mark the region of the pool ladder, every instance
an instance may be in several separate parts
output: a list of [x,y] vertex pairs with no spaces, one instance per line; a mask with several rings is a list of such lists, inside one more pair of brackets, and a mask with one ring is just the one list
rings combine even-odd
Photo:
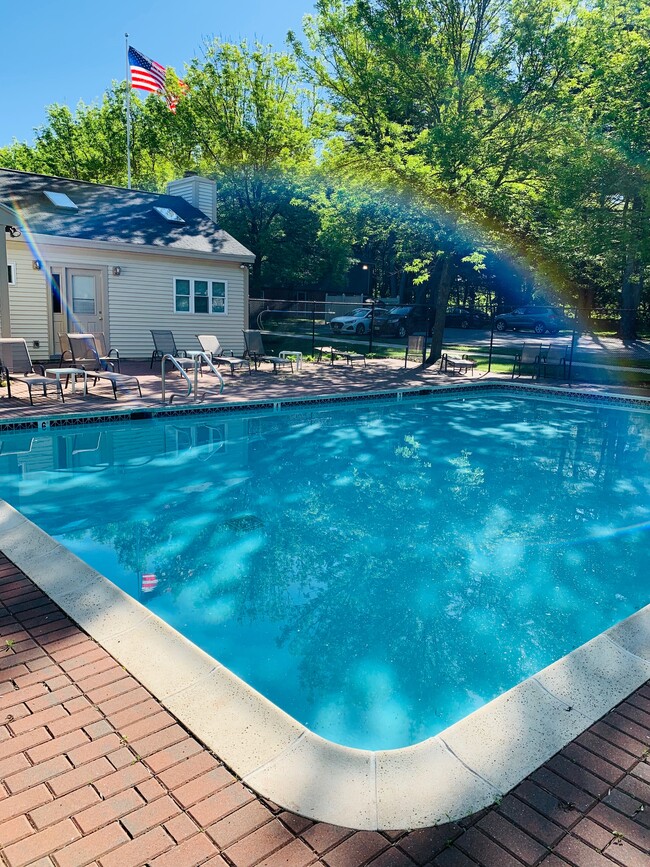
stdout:
[[[172,354],[164,354],[161,361],[162,400],[163,404],[166,403],[166,372],[165,363],[169,360],[187,382],[187,396],[194,394],[194,402],[199,402],[205,399],[205,391],[200,398],[198,392],[198,378],[199,372],[205,362],[208,367],[216,376],[220,383],[219,394],[223,393],[224,385],[224,381],[222,376],[211,360],[205,352],[197,352],[193,354],[193,360],[194,384],[184,368]],[[169,403],[171,405],[175,395],[171,395]]]

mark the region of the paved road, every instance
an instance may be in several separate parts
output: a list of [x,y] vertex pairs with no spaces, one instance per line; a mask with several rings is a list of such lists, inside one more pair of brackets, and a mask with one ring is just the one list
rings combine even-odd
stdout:
[[[592,361],[616,358],[623,358],[627,360],[650,360],[650,341],[636,341],[632,343],[625,343],[619,339],[611,337],[603,337],[586,332],[578,337],[576,348],[576,357]],[[563,332],[555,338],[548,334],[541,337],[530,332],[505,332],[494,335],[493,348],[496,350],[518,346],[524,341],[556,342],[567,343],[571,341],[571,332]],[[490,341],[490,332],[474,330],[462,331],[456,329],[445,329],[444,340],[446,344],[460,343],[488,349]]]

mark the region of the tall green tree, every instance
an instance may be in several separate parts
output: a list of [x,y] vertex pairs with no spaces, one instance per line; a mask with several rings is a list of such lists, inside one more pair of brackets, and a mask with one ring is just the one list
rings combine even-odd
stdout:
[[420,260],[430,265],[422,280],[435,280],[436,317],[430,361],[440,356],[445,311],[452,281],[465,244],[467,221],[484,221],[495,244],[508,235],[507,221],[513,204],[534,199],[543,183],[547,149],[560,133],[567,83],[575,62],[572,52],[571,13],[560,0],[541,0],[532,5],[518,0],[319,0],[316,15],[307,26],[310,53],[293,39],[297,52],[319,86],[326,89],[338,112],[341,137],[336,143],[339,166],[411,192],[424,206],[438,211],[438,229]]
[[[185,138],[195,140],[199,166],[217,179],[221,220],[257,255],[252,274],[252,288],[261,288],[264,280],[277,279],[283,270],[283,279],[290,279],[288,261],[301,266],[294,243],[304,241],[307,221],[312,223],[311,238],[317,237],[317,212],[311,209],[312,188],[310,178],[316,166],[316,148],[325,128],[326,115],[314,91],[300,87],[297,64],[290,55],[274,51],[259,44],[228,44],[217,39],[207,45],[202,59],[193,61],[185,78],[190,92],[178,109],[179,121],[185,124]],[[280,254],[285,249],[284,265]]]

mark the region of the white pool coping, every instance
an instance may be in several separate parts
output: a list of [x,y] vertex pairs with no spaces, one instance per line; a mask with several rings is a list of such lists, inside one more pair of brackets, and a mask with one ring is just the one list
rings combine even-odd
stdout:
[[312,819],[361,830],[389,830],[425,827],[461,818],[494,802],[650,678],[650,604],[434,737],[407,748],[373,752],[339,746],[311,732],[65,548],[5,501],[0,500],[0,550],[155,696],[187,728],[256,792],[285,808]]

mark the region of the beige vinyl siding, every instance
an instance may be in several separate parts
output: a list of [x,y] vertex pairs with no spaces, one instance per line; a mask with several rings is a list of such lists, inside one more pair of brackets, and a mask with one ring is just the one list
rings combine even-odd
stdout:
[[192,204],[194,204],[193,199],[194,184],[192,176],[187,178],[177,179],[167,185],[167,190],[169,194],[181,197]]
[[[105,327],[110,343],[124,358],[148,358],[154,349],[149,329],[172,329],[179,349],[200,349],[195,335],[201,333],[217,335],[225,349],[239,353],[243,352],[244,304],[244,274],[238,263],[213,262],[199,259],[144,252],[134,253],[49,245],[44,251],[48,265],[86,267],[91,268],[106,267],[107,275],[109,307]],[[228,315],[175,313],[174,277],[226,281]],[[120,276],[113,276],[113,266],[120,266]]]
[[216,218],[216,186],[214,181],[197,176],[193,176],[172,181],[167,185],[168,193],[181,197],[200,210],[215,222]]
[[216,191],[214,185],[210,184],[202,184],[198,183],[198,197],[195,206],[212,219],[216,221]]
[[33,270],[34,255],[23,239],[7,240],[7,260],[16,266],[15,284],[9,285],[10,317],[12,336],[25,338],[32,358],[38,360],[49,358],[48,303],[47,295],[48,291],[45,270]]

